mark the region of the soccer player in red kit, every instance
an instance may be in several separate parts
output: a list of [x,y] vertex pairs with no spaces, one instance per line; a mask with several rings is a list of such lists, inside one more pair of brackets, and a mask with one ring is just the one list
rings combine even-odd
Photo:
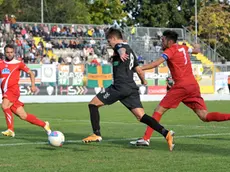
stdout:
[[0,61],[0,79],[1,83],[2,99],[2,109],[5,115],[8,130],[2,132],[3,135],[13,137],[15,136],[14,128],[14,124],[13,113],[20,117],[21,119],[31,123],[32,124],[42,127],[46,130],[47,134],[51,133],[50,127],[48,122],[45,122],[39,119],[35,116],[26,112],[25,111],[23,107],[24,105],[23,103],[19,101],[20,93],[19,87],[18,83],[20,78],[20,70],[24,71],[30,75],[31,83],[31,91],[34,92],[36,91],[35,82],[35,78],[33,72],[22,62],[15,59],[14,58],[14,46],[9,44],[4,47],[5,55],[5,60]]
[[[226,114],[217,112],[208,112],[204,101],[200,93],[200,89],[198,84],[193,74],[190,60],[189,55],[188,47],[184,45],[180,45],[175,42],[177,42],[178,34],[173,31],[167,30],[163,32],[162,42],[162,46],[164,51],[160,58],[150,64],[142,66],[142,70],[152,69],[158,66],[162,63],[166,61],[171,73],[172,77],[174,81],[174,84],[164,97],[156,108],[152,116],[155,120],[159,121],[164,113],[169,109],[173,108],[177,108],[181,101],[187,106],[193,110],[201,120],[205,122],[218,121],[218,122],[223,121],[230,120],[230,114]],[[150,142],[150,138],[153,132],[153,128],[147,127],[144,136],[136,141],[132,141],[129,143],[141,146],[148,146]]]

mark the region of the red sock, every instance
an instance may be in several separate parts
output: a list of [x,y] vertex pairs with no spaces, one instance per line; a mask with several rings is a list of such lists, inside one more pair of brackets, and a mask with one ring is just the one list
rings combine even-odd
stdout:
[[[143,137],[144,140],[147,140],[151,138],[153,131],[154,131],[151,127],[147,126],[145,133],[145,135]],[[162,116],[163,115],[158,112],[154,112],[152,116],[152,118],[153,118],[158,122],[159,122]]]
[[43,127],[47,124],[45,122],[39,119],[35,116],[31,114],[27,114],[27,116],[25,120],[28,122],[30,122],[32,124]]
[[206,118],[207,122],[213,121],[217,121],[217,122],[230,120],[230,114],[226,114],[217,112],[211,112],[207,114]]
[[7,126],[7,128],[13,131],[14,131],[14,118],[11,110],[10,109],[9,107],[8,109],[4,109],[3,111],[5,115],[6,122]]

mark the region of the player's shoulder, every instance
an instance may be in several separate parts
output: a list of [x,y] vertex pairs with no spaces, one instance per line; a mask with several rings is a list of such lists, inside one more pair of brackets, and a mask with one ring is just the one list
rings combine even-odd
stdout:
[[4,59],[3,63],[10,65],[13,64],[11,65],[16,65],[17,64],[19,65],[24,62],[14,59],[10,61],[5,61]]
[[115,49],[124,48],[128,48],[129,46],[129,44],[125,42],[121,42],[123,43],[119,43],[115,45]]

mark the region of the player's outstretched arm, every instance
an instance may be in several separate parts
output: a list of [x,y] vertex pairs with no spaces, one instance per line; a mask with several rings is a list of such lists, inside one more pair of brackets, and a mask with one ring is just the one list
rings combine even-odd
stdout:
[[198,44],[193,44],[193,48],[189,48],[188,51],[189,53],[193,54],[197,54],[201,52],[200,47],[200,45]]
[[147,81],[145,79],[144,73],[142,69],[138,66],[136,68],[135,66],[135,71],[136,71],[139,77],[140,78],[143,85],[147,85]]
[[153,62],[149,64],[144,65],[140,68],[143,70],[146,70],[154,68],[158,66],[166,60],[162,57],[161,57],[159,58]]
[[27,73],[29,74],[31,82],[31,91],[34,92],[36,91],[35,82],[35,78],[34,74],[30,69]]

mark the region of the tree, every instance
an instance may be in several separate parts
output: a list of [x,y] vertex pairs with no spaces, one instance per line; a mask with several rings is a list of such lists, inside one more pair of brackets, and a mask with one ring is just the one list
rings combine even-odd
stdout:
[[6,14],[12,15],[10,14],[12,14],[16,15],[18,12],[17,7],[19,3],[19,0],[0,0],[1,1],[0,8],[0,18],[3,19]]
[[123,11],[124,6],[121,2],[120,0],[96,0],[92,3],[88,4],[88,8],[90,13],[91,22],[94,24],[109,24],[113,23],[114,20],[119,21],[124,19],[124,16],[125,18],[127,14]]
[[[81,23],[86,24],[90,23],[90,15],[86,6],[86,4],[84,0],[65,0],[65,3],[63,3],[63,0],[44,0],[44,22],[55,23]],[[0,7],[0,17],[2,17],[3,18],[5,14],[14,14],[16,17],[18,21],[29,22],[41,22],[41,5],[40,0],[33,1],[29,0],[0,0],[0,4],[2,1],[2,5]]]
[[[124,0],[125,5],[126,5],[125,9],[131,16],[129,19],[128,24],[138,24],[142,26],[155,27],[182,27],[182,25],[187,25],[189,24],[189,20],[192,15],[194,12],[193,7],[191,7],[191,5],[188,1],[174,0]],[[181,9],[178,8],[180,5]]]
[[85,24],[89,24],[90,22],[90,16],[88,10],[84,1],[80,0],[65,0],[65,3],[63,3],[63,0],[54,0],[56,1],[50,0],[45,0],[44,2],[45,6],[44,10],[45,22],[54,23],[72,23]]
[[[211,4],[213,5],[205,6],[203,7],[198,14],[198,23],[199,25],[198,30],[198,34],[206,43],[210,44],[212,48],[219,50],[219,51],[222,55],[226,57],[227,49],[225,46],[229,46],[230,44],[230,34],[229,36],[230,30],[230,26],[228,22],[227,21],[229,20],[230,16],[230,7],[228,6],[217,4]],[[228,53],[228,57],[230,57],[230,53]]]

